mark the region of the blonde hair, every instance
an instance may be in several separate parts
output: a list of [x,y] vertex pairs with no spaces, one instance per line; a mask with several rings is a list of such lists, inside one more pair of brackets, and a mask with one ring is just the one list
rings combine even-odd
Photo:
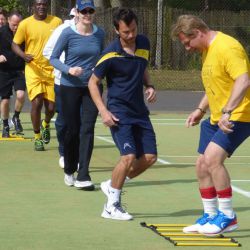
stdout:
[[201,19],[196,16],[192,15],[183,15],[179,16],[176,22],[171,28],[171,37],[174,41],[175,40],[177,39],[179,34],[182,33],[188,37],[196,35],[194,29],[197,29],[203,31],[208,31],[209,29],[209,28],[205,22]]

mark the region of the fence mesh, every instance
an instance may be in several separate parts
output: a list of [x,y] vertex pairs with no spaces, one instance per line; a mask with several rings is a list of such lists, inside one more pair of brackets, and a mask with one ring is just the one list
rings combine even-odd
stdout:
[[[114,29],[112,23],[112,13],[115,7],[128,7],[133,9],[138,16],[139,22],[138,28],[140,33],[147,35],[150,40],[151,45],[150,72],[153,83],[160,89],[187,90],[203,90],[200,75],[201,63],[199,54],[191,54],[187,53],[179,42],[173,42],[170,37],[170,28],[180,14],[191,14],[198,15],[208,24],[211,29],[219,30],[233,36],[241,42],[250,55],[250,1],[240,0],[139,0],[95,0],[95,4],[97,8],[96,15],[96,23],[104,29],[106,33],[106,43],[110,42],[115,36]],[[51,0],[51,12],[65,19],[70,10],[75,4],[75,0]],[[22,3],[31,13],[31,7],[33,0],[25,1]]]

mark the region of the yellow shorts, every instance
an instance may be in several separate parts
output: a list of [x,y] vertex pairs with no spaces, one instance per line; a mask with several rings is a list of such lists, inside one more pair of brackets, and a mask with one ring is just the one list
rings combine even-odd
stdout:
[[42,72],[31,70],[31,68],[27,67],[25,69],[25,74],[27,89],[28,96],[31,102],[38,94],[43,94],[44,98],[50,101],[55,102],[54,82],[54,78],[52,74],[46,74]]

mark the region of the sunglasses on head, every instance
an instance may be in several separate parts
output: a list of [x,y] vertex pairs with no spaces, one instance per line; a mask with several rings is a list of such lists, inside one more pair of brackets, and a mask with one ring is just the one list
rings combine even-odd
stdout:
[[84,9],[79,12],[84,15],[89,14],[94,14],[95,10],[93,9]]

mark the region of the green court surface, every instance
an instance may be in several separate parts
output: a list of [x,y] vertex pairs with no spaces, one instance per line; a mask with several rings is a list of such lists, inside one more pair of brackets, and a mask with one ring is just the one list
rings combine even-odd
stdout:
[[[128,211],[134,216],[134,221],[115,221],[101,218],[101,214],[106,198],[99,188],[100,182],[110,178],[113,167],[118,159],[119,155],[110,135],[109,129],[104,127],[99,118],[96,126],[95,135],[95,146],[90,169],[93,182],[97,185],[97,190],[93,192],[80,191],[74,188],[65,186],[63,179],[63,172],[58,165],[58,155],[54,124],[52,124],[52,139],[45,152],[34,152],[32,141],[0,141],[1,170],[0,183],[0,250],[64,250],[72,249],[95,250],[159,250],[179,248],[184,249],[212,249],[208,247],[177,247],[151,231],[140,226],[140,222],[154,223],[175,223],[188,224],[193,223],[202,212],[194,168],[194,163],[197,155],[196,151],[199,135],[199,127],[186,129],[184,124],[187,114],[166,114],[154,113],[151,117],[157,136],[159,158],[156,164],[143,174],[128,183],[124,186],[125,193],[121,198]],[[242,243],[242,249],[250,249],[250,150],[250,140],[248,139],[227,162],[227,167],[231,175],[234,192],[234,199],[233,204],[238,217],[239,229],[227,235]],[[22,119],[26,138],[33,137],[29,114],[22,114]],[[223,249],[223,247],[211,247],[214,249]]]

